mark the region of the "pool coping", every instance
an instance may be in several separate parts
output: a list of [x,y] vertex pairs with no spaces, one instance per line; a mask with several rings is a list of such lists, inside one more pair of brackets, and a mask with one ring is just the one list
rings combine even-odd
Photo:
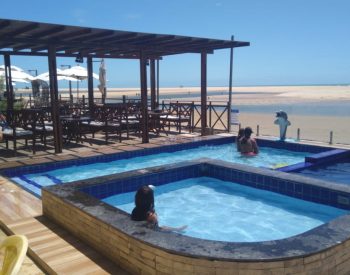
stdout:
[[323,251],[343,243],[350,239],[350,214],[344,215],[322,225],[303,233],[289,238],[271,241],[245,243],[241,242],[228,242],[204,240],[173,233],[159,232],[148,228],[144,222],[135,222],[130,219],[130,215],[123,211],[113,207],[81,191],[82,188],[116,180],[121,180],[133,177],[143,177],[168,170],[179,169],[190,166],[207,165],[220,166],[249,173],[296,182],[306,183],[312,186],[320,186],[324,188],[331,188],[350,195],[350,187],[343,185],[331,186],[331,183],[298,175],[287,174],[282,172],[258,168],[216,160],[206,159],[189,161],[173,164],[147,168],[116,174],[43,188],[43,203],[47,194],[52,195],[79,210],[88,214],[91,218],[96,217],[107,226],[111,226],[137,240],[157,248],[180,255],[213,260],[236,261],[276,261],[309,256]]

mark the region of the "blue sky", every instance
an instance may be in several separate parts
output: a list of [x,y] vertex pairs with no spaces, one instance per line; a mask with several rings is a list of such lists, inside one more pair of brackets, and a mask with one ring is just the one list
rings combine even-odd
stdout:
[[[350,83],[350,15],[350,0],[234,0],[179,0],[175,1],[155,0],[131,0],[127,1],[105,0],[44,1],[40,0],[26,1],[20,0],[1,2],[0,18],[14,19],[122,30],[226,39],[234,34],[236,40],[249,41],[252,46],[234,49],[234,86],[324,84],[341,84]],[[166,57],[160,63],[160,82],[162,87],[177,86],[200,86],[200,56],[195,54]],[[138,61],[106,60],[107,68],[108,87],[139,87],[139,65]],[[228,84],[229,75],[229,50],[219,50],[208,57],[208,86],[224,86]],[[12,63],[26,69],[38,69],[40,74],[47,71],[47,62],[46,58],[21,57],[12,57]],[[57,60],[57,65],[68,64],[75,65],[72,57]],[[94,63],[94,71],[98,73],[98,63]]]

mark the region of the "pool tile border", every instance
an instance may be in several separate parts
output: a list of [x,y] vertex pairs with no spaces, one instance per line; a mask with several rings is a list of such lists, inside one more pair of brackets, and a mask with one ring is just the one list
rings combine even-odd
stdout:
[[[43,203],[44,209],[49,206],[46,202],[48,197],[54,197],[75,208],[79,209],[91,217],[96,217],[108,226],[112,226],[136,239],[167,250],[193,257],[202,257],[213,260],[242,260],[247,261],[284,260],[302,256],[309,256],[349,240],[350,234],[350,215],[345,215],[304,233],[287,239],[264,242],[245,243],[219,242],[198,239],[180,235],[173,233],[155,232],[136,222],[131,221],[129,214],[103,203],[100,199],[117,193],[135,191],[139,186],[150,183],[156,185],[162,184],[191,177],[209,176],[228,181],[234,181],[249,186],[315,202],[326,204],[349,210],[350,206],[350,187],[340,185],[335,187],[325,182],[311,179],[297,175],[291,175],[281,172],[251,167],[214,160],[202,159],[198,161],[191,161],[175,164],[142,169],[103,177],[48,187],[43,188]],[[310,238],[314,240],[310,245]],[[203,248],[210,246],[210,250]],[[92,192],[97,197],[92,197]]]
[[[168,141],[163,144],[159,144],[155,147],[149,148],[137,147],[133,147],[134,150],[130,150],[108,154],[102,154],[88,157],[71,159],[52,162],[29,165],[17,165],[14,167],[4,168],[0,168],[0,173],[8,177],[12,177],[19,176],[23,174],[45,172],[49,170],[68,167],[74,165],[78,166],[81,165],[90,164],[96,162],[107,162],[115,160],[147,155],[166,152],[171,152],[193,148],[204,145],[217,145],[234,142],[236,137],[234,136],[206,136],[202,137],[197,137],[185,139],[181,142],[174,144]],[[283,142],[261,139],[257,139],[259,146],[268,146],[274,148],[292,150],[300,152],[321,153],[335,148],[325,147],[296,143]],[[282,168],[279,169],[283,172]],[[284,169],[288,169],[285,166]]]

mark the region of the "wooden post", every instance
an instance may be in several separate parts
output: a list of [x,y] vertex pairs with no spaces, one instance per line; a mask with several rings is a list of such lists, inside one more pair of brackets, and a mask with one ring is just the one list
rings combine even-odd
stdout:
[[156,65],[157,69],[156,82],[156,86],[157,100],[157,107],[159,107],[159,59],[157,59],[157,64],[156,62],[157,66]]
[[63,145],[62,142],[62,130],[59,115],[59,111],[58,90],[57,75],[56,52],[56,48],[53,44],[48,47],[48,63],[50,83],[50,88],[51,108],[51,112],[53,124],[54,144],[55,149],[55,153],[61,153]]
[[142,143],[147,143],[149,142],[148,123],[148,110],[147,89],[147,60],[144,55],[142,51],[140,51],[140,69],[141,99],[141,103],[142,123],[142,127],[141,125],[142,133]]
[[209,127],[212,128],[212,103],[210,100],[209,105]]
[[150,61],[150,77],[151,95],[151,108],[153,111],[156,107],[156,80],[155,65],[155,61],[156,60],[152,59]]
[[201,56],[201,134],[203,137],[206,133],[207,121],[207,53],[202,51]]
[[94,110],[94,103],[93,78],[93,63],[92,58],[93,57],[89,56],[87,58],[87,62],[88,80],[88,102],[90,114],[92,115]]
[[11,119],[11,113],[13,113],[14,105],[14,95],[12,81],[11,64],[10,59],[10,55],[6,54],[4,55],[5,71],[6,90],[7,94],[7,119]]
[[[228,122],[229,120],[228,128],[228,132],[232,131],[231,130],[231,115],[232,97],[232,83],[233,65],[233,47],[231,47],[230,52],[230,67],[229,84],[229,102],[228,108],[229,106],[228,115]],[[234,37],[232,34],[231,39],[233,41],[234,41]]]

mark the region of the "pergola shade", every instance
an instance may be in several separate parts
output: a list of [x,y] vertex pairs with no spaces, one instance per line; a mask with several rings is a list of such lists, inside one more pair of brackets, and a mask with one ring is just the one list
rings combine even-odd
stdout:
[[50,45],[56,46],[56,56],[73,56],[80,53],[85,57],[89,56],[101,58],[126,58],[139,59],[141,50],[146,58],[158,59],[164,56],[185,53],[199,53],[203,52],[210,53],[217,49],[231,48],[236,47],[249,46],[249,42],[234,41],[181,36],[176,35],[156,34],[92,28],[62,25],[43,23],[13,20],[0,19],[0,54],[8,53],[12,55],[47,55],[47,50]]
[[[162,34],[156,34],[82,27],[4,19],[0,19],[0,54],[4,55],[6,78],[6,88],[8,92],[7,103],[7,111],[9,115],[12,111],[14,99],[12,83],[10,55],[48,56],[51,107],[51,112],[54,130],[55,150],[56,154],[62,152],[62,135],[60,125],[56,57],[85,57],[87,61],[88,73],[88,87],[89,109],[93,114],[94,105],[93,82],[93,58],[107,58],[140,59],[140,79],[142,114],[142,140],[145,144],[149,141],[148,134],[148,111],[147,88],[147,65],[149,60],[151,65],[150,73],[151,81],[151,99],[155,102],[155,60],[159,61],[164,56],[187,53],[199,53],[201,57],[201,109],[206,111],[207,87],[207,55],[218,49],[231,48],[231,54],[234,47],[250,46],[249,42],[203,38]],[[206,112],[202,111],[201,116],[202,134],[204,136],[207,124],[206,117]],[[155,107],[154,102],[151,107]]]

